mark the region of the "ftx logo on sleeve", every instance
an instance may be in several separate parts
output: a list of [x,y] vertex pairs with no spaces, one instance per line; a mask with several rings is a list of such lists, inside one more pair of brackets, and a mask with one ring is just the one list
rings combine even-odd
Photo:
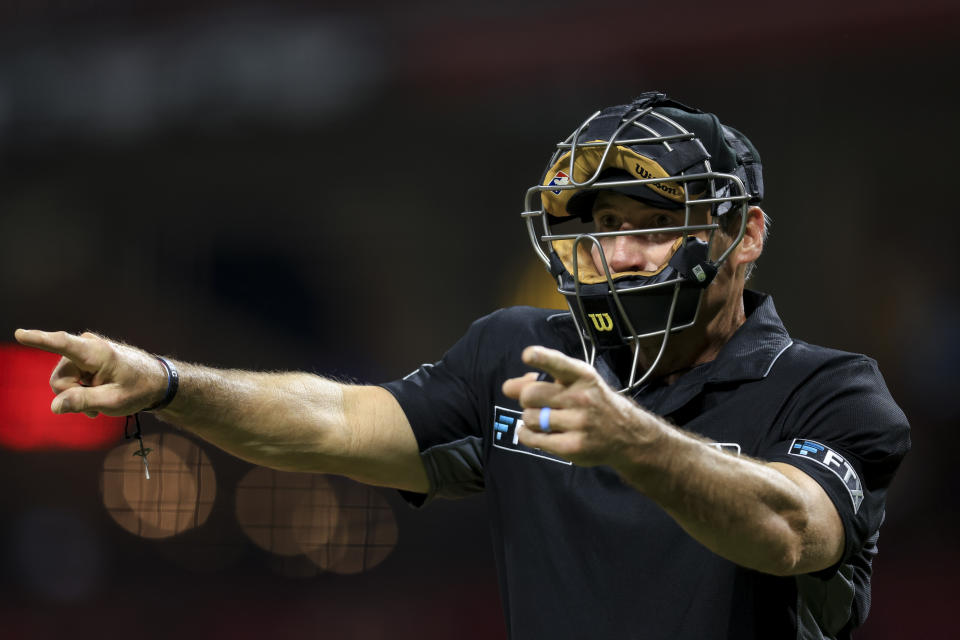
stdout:
[[844,457],[828,447],[815,441],[803,439],[794,439],[789,449],[789,454],[803,457],[812,460],[829,469],[843,482],[849,494],[856,514],[863,499],[863,493],[860,480],[853,468]]

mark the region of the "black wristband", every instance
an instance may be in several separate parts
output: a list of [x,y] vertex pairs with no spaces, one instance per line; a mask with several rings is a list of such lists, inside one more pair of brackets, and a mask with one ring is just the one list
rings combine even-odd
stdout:
[[170,404],[174,398],[178,390],[179,382],[179,375],[175,367],[167,360],[160,356],[155,356],[167,371],[167,389],[163,398],[153,405],[142,410],[148,412],[161,410]]

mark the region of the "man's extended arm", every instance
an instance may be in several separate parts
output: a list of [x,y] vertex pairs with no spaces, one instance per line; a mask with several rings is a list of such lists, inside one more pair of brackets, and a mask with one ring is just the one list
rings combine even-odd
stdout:
[[[625,480],[663,507],[688,533],[715,553],[746,567],[778,575],[802,574],[830,567],[841,558],[845,532],[835,507],[818,483],[798,469],[782,463],[767,463],[722,452],[694,435],[683,432],[609,388],[588,364],[543,347],[531,347],[524,352],[524,362],[551,374],[557,382],[538,382],[535,374],[506,381],[503,391],[524,406],[523,422],[531,427],[522,429],[519,441],[528,446],[541,448],[583,465],[604,464],[615,468]],[[537,428],[541,407],[550,407],[550,433],[541,433]]]
[[[428,485],[413,432],[400,406],[389,392],[379,387],[345,385],[308,373],[263,373],[216,369],[179,362],[174,363],[180,374],[180,387],[172,403],[157,414],[163,419],[188,430],[232,454],[255,463],[279,469],[343,474],[359,481],[426,493]],[[163,396],[167,385],[165,368],[154,357],[138,349],[86,333],[79,337],[67,333],[17,330],[16,339],[23,344],[63,355],[49,382],[57,395],[50,406],[55,413],[82,412],[89,414],[128,415],[150,406]]]

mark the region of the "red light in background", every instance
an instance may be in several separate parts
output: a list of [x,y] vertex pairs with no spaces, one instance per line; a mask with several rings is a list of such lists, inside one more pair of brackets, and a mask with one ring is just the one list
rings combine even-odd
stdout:
[[17,450],[46,450],[59,449],[96,450],[115,443],[121,437],[124,418],[101,416],[91,419],[82,414],[53,414],[49,408],[54,396],[49,386],[50,375],[59,360],[58,355],[13,344],[0,344],[0,446]]

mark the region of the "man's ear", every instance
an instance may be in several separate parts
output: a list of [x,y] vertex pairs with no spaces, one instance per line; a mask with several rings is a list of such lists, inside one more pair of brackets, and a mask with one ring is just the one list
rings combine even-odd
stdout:
[[756,261],[762,253],[766,228],[766,222],[764,213],[760,207],[752,206],[747,211],[747,221],[743,238],[735,252],[737,265]]

